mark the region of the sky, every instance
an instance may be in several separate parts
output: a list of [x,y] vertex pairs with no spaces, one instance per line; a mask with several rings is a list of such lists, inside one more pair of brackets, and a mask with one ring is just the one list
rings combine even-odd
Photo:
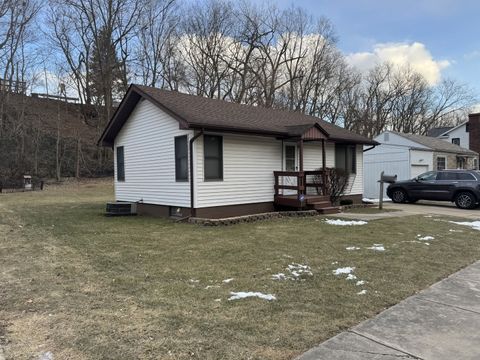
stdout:
[[361,69],[370,68],[376,61],[387,60],[399,64],[407,62],[411,63],[412,67],[424,74],[429,82],[434,83],[445,77],[454,78],[471,86],[480,98],[480,1],[470,0],[318,0],[276,0],[272,2],[280,8],[287,8],[293,5],[302,7],[315,17],[324,16],[330,19],[334,25],[339,39],[338,47],[347,55],[350,63]]

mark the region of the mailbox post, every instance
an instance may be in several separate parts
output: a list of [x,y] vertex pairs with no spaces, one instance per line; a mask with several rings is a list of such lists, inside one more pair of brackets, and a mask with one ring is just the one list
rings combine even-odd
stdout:
[[385,176],[384,171],[382,171],[380,176],[380,180],[378,181],[380,184],[379,204],[379,209],[382,210],[383,208],[383,198],[384,188],[384,184],[387,183],[392,184],[390,183],[395,183],[397,179],[397,175],[386,175]]

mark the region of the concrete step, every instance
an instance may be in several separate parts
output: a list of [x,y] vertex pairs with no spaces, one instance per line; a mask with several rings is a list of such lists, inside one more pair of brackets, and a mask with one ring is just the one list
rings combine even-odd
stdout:
[[333,206],[332,205],[330,201],[317,201],[313,203],[309,203],[308,206],[310,208],[317,210],[329,207]]
[[307,204],[311,204],[313,203],[326,201],[330,201],[330,197],[329,196],[317,195],[308,195],[307,194],[306,199]]
[[327,215],[328,214],[336,214],[341,212],[339,207],[335,207],[331,206],[329,207],[321,208],[316,210],[321,214]]

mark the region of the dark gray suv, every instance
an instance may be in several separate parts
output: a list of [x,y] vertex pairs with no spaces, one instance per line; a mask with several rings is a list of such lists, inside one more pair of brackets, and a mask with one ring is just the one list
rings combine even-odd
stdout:
[[387,191],[388,196],[393,202],[400,203],[408,202],[413,203],[419,200],[430,200],[455,202],[456,206],[462,209],[472,209],[476,207],[480,201],[480,171],[474,170],[444,170],[440,171],[432,171],[422,174],[411,180],[396,182],[388,186]]

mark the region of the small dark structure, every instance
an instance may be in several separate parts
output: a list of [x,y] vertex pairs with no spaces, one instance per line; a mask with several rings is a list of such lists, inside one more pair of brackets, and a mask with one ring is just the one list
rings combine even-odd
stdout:
[[136,203],[128,202],[111,202],[106,204],[106,216],[132,216],[137,215],[137,208]]

